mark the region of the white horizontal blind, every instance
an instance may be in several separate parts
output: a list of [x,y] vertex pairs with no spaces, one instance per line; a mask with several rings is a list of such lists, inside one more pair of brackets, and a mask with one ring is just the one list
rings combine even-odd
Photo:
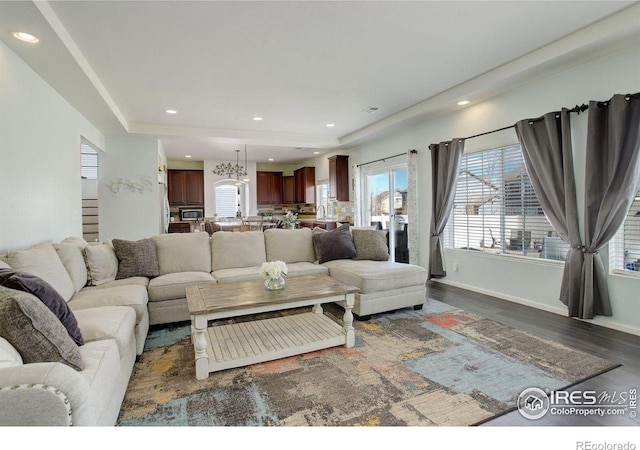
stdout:
[[98,179],[98,150],[89,143],[83,140],[81,143],[81,177],[87,179],[94,180]]
[[498,254],[507,254],[564,261],[568,247],[555,233],[545,216],[526,172],[520,146],[516,145],[464,155],[461,159],[461,164],[456,189],[453,209],[446,228],[444,238],[445,248],[454,248]]
[[609,250],[610,266],[612,270],[619,271],[640,276],[640,192],[639,190],[623,224],[610,243]]
[[238,188],[230,185],[223,185],[215,188],[215,210],[218,217],[235,217],[236,215],[238,203]]

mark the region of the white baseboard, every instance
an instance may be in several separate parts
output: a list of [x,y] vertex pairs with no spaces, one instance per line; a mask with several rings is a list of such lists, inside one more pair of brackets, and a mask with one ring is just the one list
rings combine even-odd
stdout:
[[[568,316],[566,308],[560,307],[556,307],[544,304],[527,299],[479,287],[445,279],[432,279],[432,281],[452,286],[487,295],[545,311],[564,316]],[[592,324],[634,335],[640,336],[640,328],[618,323],[606,317],[598,317],[589,320],[581,319],[576,319]]]

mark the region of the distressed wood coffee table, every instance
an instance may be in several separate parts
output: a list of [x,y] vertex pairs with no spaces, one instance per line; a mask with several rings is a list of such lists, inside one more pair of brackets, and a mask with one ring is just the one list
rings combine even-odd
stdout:
[[[355,340],[352,309],[354,302],[354,294],[358,288],[342,283],[325,275],[306,275],[298,277],[287,278],[285,288],[277,291],[266,291],[263,280],[193,286],[187,288],[186,293],[192,324],[192,340],[195,351],[196,379],[206,379],[211,372],[249,365],[341,345],[352,348]],[[218,323],[208,327],[208,321],[295,308],[313,305],[312,311],[284,316],[223,325]],[[324,315],[321,303],[343,301],[345,309],[342,326]]]

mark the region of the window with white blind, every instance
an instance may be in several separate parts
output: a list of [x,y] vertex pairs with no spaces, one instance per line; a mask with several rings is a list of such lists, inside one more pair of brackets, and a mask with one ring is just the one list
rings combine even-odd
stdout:
[[81,142],[81,177],[85,179],[94,180],[98,180],[98,149],[88,142],[83,139]]
[[233,185],[223,185],[215,187],[215,213],[219,218],[230,217],[235,217],[238,210],[238,188]]
[[640,191],[639,189],[623,224],[609,244],[609,250],[610,268],[615,272],[638,276],[640,277]]
[[513,255],[554,260],[564,260],[569,246],[558,237],[545,216],[526,172],[520,146],[515,145],[462,155],[453,208],[443,237],[444,247],[504,255]]

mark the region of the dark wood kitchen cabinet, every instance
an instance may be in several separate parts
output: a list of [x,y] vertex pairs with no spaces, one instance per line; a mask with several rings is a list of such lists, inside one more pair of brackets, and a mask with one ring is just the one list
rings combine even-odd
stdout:
[[288,204],[295,203],[295,176],[283,176],[283,186],[282,199],[282,203]]
[[173,169],[168,171],[168,197],[170,206],[200,206],[204,204],[204,172],[201,170],[177,170]]
[[348,162],[348,155],[337,155],[328,158],[329,162],[329,198],[333,200],[342,201],[349,201],[349,185]]
[[259,171],[256,173],[257,179],[256,187],[257,201],[258,205],[278,204],[282,203],[283,185],[283,179],[282,172],[265,172]]
[[294,171],[295,195],[295,202],[300,203],[315,204],[315,167],[303,167]]

